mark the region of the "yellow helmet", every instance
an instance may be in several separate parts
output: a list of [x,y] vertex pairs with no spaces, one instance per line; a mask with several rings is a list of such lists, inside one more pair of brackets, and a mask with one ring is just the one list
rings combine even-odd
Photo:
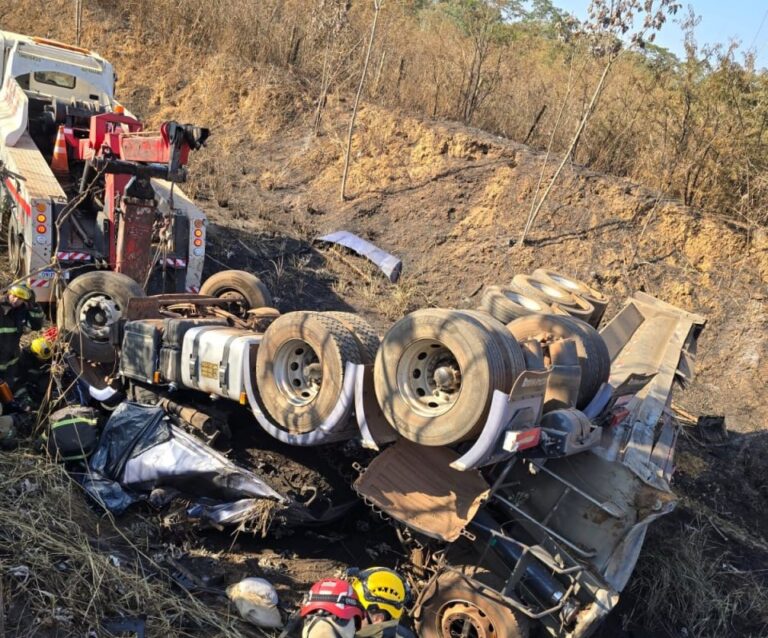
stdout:
[[372,567],[363,571],[350,571],[352,586],[367,612],[387,612],[392,619],[399,619],[403,613],[405,605],[409,596],[409,586],[402,576],[394,570],[382,567]]
[[9,294],[14,296],[25,301],[30,301],[33,297],[33,291],[27,285],[22,283],[23,284],[17,284],[11,287],[8,291]]
[[52,348],[50,342],[42,336],[33,340],[30,345],[30,350],[39,360],[44,361],[50,360],[52,356]]

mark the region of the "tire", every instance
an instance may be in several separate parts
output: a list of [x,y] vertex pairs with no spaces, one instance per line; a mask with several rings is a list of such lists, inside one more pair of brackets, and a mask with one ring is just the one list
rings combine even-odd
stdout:
[[[395,323],[382,340],[374,370],[374,385],[378,402],[389,423],[405,438],[424,445],[435,446],[447,445],[472,438],[484,425],[494,390],[508,391],[510,386],[508,356],[499,343],[499,338],[486,328],[481,321],[460,311],[433,309],[424,309],[412,313]],[[436,370],[443,370],[440,386],[435,378]]]
[[512,281],[510,287],[536,299],[542,299],[550,304],[557,303],[571,315],[587,322],[594,312],[594,308],[589,302],[575,294],[559,286],[541,282],[533,277],[525,275],[516,275]]
[[534,315],[514,320],[506,326],[519,342],[531,338],[574,338],[581,370],[581,379],[576,408],[584,408],[594,396],[602,383],[607,381],[610,375],[610,356],[606,345],[599,333],[591,326],[584,321],[571,317],[552,315]]
[[247,306],[244,310],[266,307],[271,307],[273,303],[270,292],[260,279],[251,273],[238,270],[226,270],[214,274],[203,283],[200,289],[200,295],[221,298],[230,298],[241,301]]
[[374,363],[381,341],[379,336],[368,321],[356,314],[343,312],[325,312],[324,315],[337,319],[341,324],[351,332],[358,342],[359,350],[362,363],[366,364],[370,364]]
[[597,328],[604,314],[610,299],[598,290],[586,283],[582,281],[552,270],[540,268],[533,272],[532,276],[539,281],[559,286],[581,297],[593,305],[594,311],[588,321],[592,326]]
[[481,323],[486,330],[493,333],[496,339],[497,345],[506,355],[505,360],[507,367],[506,375],[508,386],[507,390],[511,390],[512,386],[519,375],[526,370],[526,361],[525,356],[520,345],[507,329],[505,324],[499,321],[482,311],[461,310],[461,313],[474,318]]
[[[139,284],[126,275],[109,271],[94,271],[83,274],[71,281],[64,290],[57,308],[57,323],[59,328],[70,333],[69,340],[70,346],[86,360],[103,363],[113,362],[116,357],[115,349],[110,343],[109,326],[119,320],[130,299],[136,297],[144,297],[145,293]],[[107,307],[108,311],[101,311],[102,307]]]
[[491,286],[485,290],[481,299],[480,309],[488,313],[498,320],[505,324],[519,317],[531,314],[545,314],[549,312],[549,305],[543,300],[525,295],[509,287]]
[[358,342],[350,331],[338,320],[320,313],[308,312],[292,312],[281,316],[268,327],[258,350],[256,365],[256,383],[263,404],[278,426],[293,434],[305,434],[314,430],[326,420],[338,402],[343,388],[346,363],[361,363]]
[[421,638],[453,638],[458,635],[470,638],[529,638],[529,624],[526,618],[509,607],[498,594],[476,584],[473,580],[496,589],[501,588],[501,581],[482,568],[464,567],[454,571],[444,571],[422,596],[415,614],[417,635]]

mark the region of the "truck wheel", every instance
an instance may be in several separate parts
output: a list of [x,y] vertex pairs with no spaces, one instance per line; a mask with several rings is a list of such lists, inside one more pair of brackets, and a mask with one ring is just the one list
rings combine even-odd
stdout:
[[592,326],[597,328],[603,316],[610,299],[599,291],[586,283],[566,275],[550,270],[541,268],[535,270],[532,275],[536,279],[541,282],[553,284],[560,287],[581,297],[593,305],[594,310],[588,321]]
[[337,320],[343,324],[345,328],[351,332],[358,342],[362,364],[372,364],[375,360],[381,341],[378,335],[369,322],[358,315],[353,313],[339,312],[325,312],[324,314]]
[[507,328],[505,324],[489,316],[484,311],[461,310],[461,313],[474,318],[482,324],[484,328],[493,334],[500,349],[506,355],[504,359],[507,366],[506,375],[509,385],[507,389],[510,390],[515,381],[520,374],[526,370],[526,363],[525,356],[520,345]]
[[249,272],[237,270],[226,270],[217,273],[208,278],[201,286],[200,295],[229,299],[240,302],[244,306],[243,312],[252,309],[272,306],[273,302],[268,289],[259,278]]
[[494,389],[508,391],[511,384],[508,359],[496,336],[475,318],[459,311],[424,309],[412,313],[395,323],[384,337],[375,362],[374,385],[378,402],[387,420],[404,437],[421,444],[433,446],[447,445],[471,438],[484,426]]
[[485,569],[464,566],[457,571],[447,571],[440,575],[423,595],[415,614],[417,635],[421,638],[528,638],[529,630],[527,619],[506,605],[498,594],[469,580],[468,576],[484,585],[498,587],[502,584]]
[[481,299],[480,309],[488,313],[498,320],[505,324],[519,317],[531,314],[545,314],[550,312],[549,305],[540,299],[526,295],[511,288],[499,286],[490,286],[485,290]]
[[281,316],[268,327],[258,350],[256,364],[256,379],[258,391],[265,408],[279,426],[292,434],[303,434],[313,431],[326,420],[340,399],[347,362],[361,363],[358,344],[352,333],[338,320],[320,313],[310,312],[292,312]]
[[546,283],[539,281],[533,277],[525,275],[516,275],[511,282],[511,287],[526,295],[552,303],[557,303],[573,317],[586,321],[594,314],[594,307],[586,300],[572,292],[552,283]]
[[107,271],[93,271],[79,276],[67,285],[62,294],[57,310],[57,323],[59,328],[70,333],[69,343],[82,357],[90,361],[107,363],[115,360],[115,350],[110,342],[111,326],[120,319],[131,298],[145,296],[143,289],[132,279],[124,274]]
[[610,373],[610,357],[606,344],[598,332],[587,323],[573,317],[553,315],[533,315],[517,319],[509,323],[507,327],[519,342],[533,337],[541,341],[548,340],[574,338],[581,369],[581,380],[576,407],[584,408],[594,396],[602,383],[608,380]]

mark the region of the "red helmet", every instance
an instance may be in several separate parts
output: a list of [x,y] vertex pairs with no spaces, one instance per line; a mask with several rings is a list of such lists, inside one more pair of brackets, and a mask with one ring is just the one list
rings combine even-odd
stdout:
[[349,583],[344,580],[329,578],[317,582],[312,586],[300,611],[301,618],[312,612],[322,610],[342,619],[363,618],[363,608],[356,593]]

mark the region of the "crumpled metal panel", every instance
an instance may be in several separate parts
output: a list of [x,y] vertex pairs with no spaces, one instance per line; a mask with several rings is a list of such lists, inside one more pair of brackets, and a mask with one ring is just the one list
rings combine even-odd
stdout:
[[[524,466],[516,467],[510,475],[509,498],[517,498],[523,511],[533,519],[520,522],[537,539],[550,538],[561,544],[565,540],[569,548],[613,591],[622,592],[633,572],[650,523],[674,509],[677,500],[669,487],[678,428],[669,415],[674,381],[680,379],[682,369],[686,380],[692,376],[696,340],[706,320],[642,293],[635,293],[619,313],[601,332],[612,359],[611,376],[600,397],[595,398],[594,410],[599,414],[619,397],[616,405],[626,410],[626,415],[619,423],[605,422],[601,444],[586,453],[560,459],[550,459],[534,477]],[[568,637],[589,636],[599,616],[584,617]]]
[[681,361],[687,377],[693,374],[693,352],[696,338],[706,322],[705,317],[684,311],[639,291],[629,299],[623,310],[600,332],[609,347],[612,360],[609,384],[616,387],[631,374],[647,373],[656,375],[626,407],[630,410],[630,416],[606,432],[602,447],[595,451],[606,460],[620,460],[645,482],[661,490],[668,490],[673,467],[672,460],[675,441],[675,426],[668,417],[664,417],[666,408],[671,399],[672,389]]
[[333,243],[343,246],[352,250],[358,254],[368,259],[380,268],[392,283],[396,283],[400,276],[402,268],[402,261],[398,258],[390,254],[371,243],[348,231],[338,231],[319,238],[317,241]]
[[27,128],[28,98],[14,77],[9,74],[6,78],[0,91],[0,141],[5,146],[14,147]]

